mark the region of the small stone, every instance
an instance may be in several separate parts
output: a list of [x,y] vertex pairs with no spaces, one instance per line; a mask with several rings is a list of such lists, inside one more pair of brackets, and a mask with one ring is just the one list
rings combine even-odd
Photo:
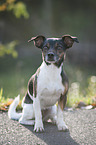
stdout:
[[80,101],[77,106],[77,108],[85,107],[87,105],[82,101]]

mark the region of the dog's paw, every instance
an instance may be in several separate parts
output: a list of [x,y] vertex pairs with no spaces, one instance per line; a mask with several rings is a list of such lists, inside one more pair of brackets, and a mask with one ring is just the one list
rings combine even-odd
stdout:
[[65,131],[65,132],[69,130],[67,126],[64,122],[64,121],[57,123],[58,130],[61,131]]
[[34,130],[36,132],[43,132],[44,130],[43,123],[35,123]]
[[51,118],[53,124],[56,124],[57,120],[57,119],[56,115],[55,117]]

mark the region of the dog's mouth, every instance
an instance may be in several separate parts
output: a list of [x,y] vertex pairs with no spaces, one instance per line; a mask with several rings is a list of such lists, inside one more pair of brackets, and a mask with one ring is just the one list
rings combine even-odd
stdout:
[[47,55],[45,58],[45,62],[49,63],[50,64],[54,64],[58,62],[58,60],[55,55],[53,58],[49,58]]
[[56,61],[45,61],[48,63],[56,63]]

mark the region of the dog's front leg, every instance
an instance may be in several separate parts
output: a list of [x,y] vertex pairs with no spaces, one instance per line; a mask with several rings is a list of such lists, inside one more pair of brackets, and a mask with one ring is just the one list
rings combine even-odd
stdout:
[[68,128],[63,119],[63,112],[58,104],[57,115],[57,126],[59,131],[67,131],[68,129]]
[[35,97],[33,102],[35,103],[33,103],[35,115],[35,122],[34,131],[39,132],[40,132],[44,131],[42,119],[42,115],[41,110],[40,101],[38,97],[37,95],[36,99]]
[[66,98],[66,96],[64,96],[59,100],[58,104],[57,113],[57,123],[56,121],[59,132],[60,131],[67,131],[68,129],[67,125],[65,124],[63,114],[63,110],[65,106],[65,103],[64,102]]

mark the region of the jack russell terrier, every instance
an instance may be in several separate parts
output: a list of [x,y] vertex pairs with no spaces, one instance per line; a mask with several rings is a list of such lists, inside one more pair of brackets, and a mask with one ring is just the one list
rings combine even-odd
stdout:
[[[39,36],[33,37],[28,41],[34,41],[34,45],[40,49],[42,50],[42,55],[43,61],[41,65],[37,70],[35,74],[31,77],[28,83],[28,89],[24,98],[22,102],[22,106],[23,108],[22,113],[18,113],[16,112],[16,108],[19,102],[19,95],[18,95],[10,106],[9,108],[8,115],[10,119],[20,120],[18,121],[22,124],[29,125],[34,125],[34,131],[39,132],[40,132],[44,131],[43,122],[44,121],[48,121],[46,120],[51,119],[57,126],[59,131],[64,131],[68,130],[68,128],[63,119],[63,111],[67,100],[68,84],[68,79],[64,71],[63,70],[63,62],[65,57],[66,51],[68,48],[72,47],[73,43],[75,42],[79,43],[77,38],[69,35],[65,35],[60,38],[45,38],[44,36],[40,35]],[[56,105],[57,100],[58,101],[58,105]]]

